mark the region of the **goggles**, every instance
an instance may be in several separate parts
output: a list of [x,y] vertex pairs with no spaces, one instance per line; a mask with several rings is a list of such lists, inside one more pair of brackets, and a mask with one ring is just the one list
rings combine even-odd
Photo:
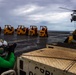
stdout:
[[0,46],[4,46],[2,45],[7,46],[8,45],[7,41],[0,39]]

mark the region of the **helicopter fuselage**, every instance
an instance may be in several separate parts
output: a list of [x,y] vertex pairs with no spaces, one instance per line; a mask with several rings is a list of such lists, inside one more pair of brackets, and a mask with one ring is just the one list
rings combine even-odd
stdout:
[[76,14],[71,14],[72,18],[71,17],[71,22],[74,21],[76,21]]

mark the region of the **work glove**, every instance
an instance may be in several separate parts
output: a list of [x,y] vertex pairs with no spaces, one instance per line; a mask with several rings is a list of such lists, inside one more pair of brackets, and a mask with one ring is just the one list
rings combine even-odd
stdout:
[[13,52],[14,54],[14,51],[17,45],[18,44],[14,43],[10,45],[9,43],[8,50],[9,52]]

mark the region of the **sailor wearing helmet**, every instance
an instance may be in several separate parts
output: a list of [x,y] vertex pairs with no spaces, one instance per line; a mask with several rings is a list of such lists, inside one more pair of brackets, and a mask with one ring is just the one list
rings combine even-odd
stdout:
[[7,43],[7,41],[0,39],[0,74],[3,72],[13,68],[13,67],[15,63],[15,62],[16,58],[15,60],[14,50],[17,44],[15,43],[11,45]]

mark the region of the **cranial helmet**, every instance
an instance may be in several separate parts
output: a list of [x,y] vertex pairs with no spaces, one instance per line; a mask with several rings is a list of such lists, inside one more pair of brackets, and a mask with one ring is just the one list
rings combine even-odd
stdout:
[[0,46],[4,46],[2,45],[7,46],[8,45],[7,41],[0,39]]
[[0,39],[0,54],[3,54],[4,50],[4,46],[7,46],[8,45],[7,41]]

